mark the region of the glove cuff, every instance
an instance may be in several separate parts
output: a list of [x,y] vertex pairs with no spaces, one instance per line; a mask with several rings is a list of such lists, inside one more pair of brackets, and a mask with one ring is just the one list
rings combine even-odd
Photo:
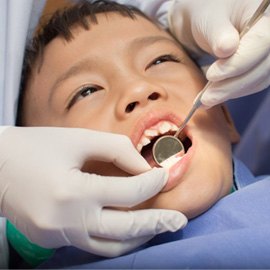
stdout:
[[29,265],[33,267],[37,267],[40,264],[45,261],[49,258],[54,254],[54,250],[52,249],[46,249],[39,246],[31,242],[19,231],[14,227],[15,226],[8,221],[7,220],[6,233],[7,237],[9,241],[9,242],[16,251]]

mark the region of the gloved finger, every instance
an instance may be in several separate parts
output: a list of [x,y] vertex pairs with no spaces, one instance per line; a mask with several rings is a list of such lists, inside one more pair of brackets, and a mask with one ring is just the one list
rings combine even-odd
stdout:
[[107,257],[114,257],[119,256],[128,252],[140,246],[148,241],[152,238],[154,237],[154,235],[152,236],[146,236],[130,239],[126,241],[121,241],[92,237],[88,241],[88,245],[81,246],[80,248],[91,253],[102,256]]
[[121,143],[119,143],[119,147],[115,150],[111,149],[107,152],[107,161],[111,161],[115,165],[121,169],[131,174],[138,174],[146,171],[151,169],[151,167],[150,166],[137,150],[131,142],[128,137],[123,136]]
[[220,81],[232,77],[238,76],[257,66],[259,62],[266,58],[270,53],[270,33],[269,29],[270,21],[270,15],[261,18],[261,20],[248,31],[242,38],[236,53],[227,59],[220,59],[211,65],[208,70],[206,75],[208,80],[213,81]]
[[[88,178],[84,179],[83,182],[88,182],[95,186],[95,195],[98,199],[101,206],[116,207],[132,207],[152,197],[158,193],[163,187],[167,181],[168,175],[164,168],[155,168],[142,174],[136,176],[124,177],[111,177],[99,176],[95,175],[95,179],[93,179],[93,176],[85,174],[86,176],[91,178],[87,181]],[[91,196],[94,195],[91,192]],[[92,192],[92,190],[88,191]]]
[[74,147],[77,147],[77,152],[79,156],[75,156],[73,161],[79,167],[87,160],[94,160],[108,162],[112,162],[121,169],[127,172],[132,174],[136,174],[144,172],[151,168],[144,158],[138,152],[128,137],[123,135],[94,131],[85,130],[82,134],[79,134],[78,141],[76,141]]
[[[103,256],[110,257],[118,256],[127,252],[137,247],[150,240],[154,235],[148,235],[136,237],[132,238],[134,239],[129,239],[125,241],[117,240],[109,238],[96,237],[86,233],[86,232],[74,230],[73,232],[68,232],[67,236],[63,230],[61,241],[53,241],[52,238],[58,235],[53,233],[53,236],[48,234],[48,239],[43,241],[39,243],[42,247],[49,248],[58,248],[62,246],[74,246],[81,249],[94,254]],[[91,220],[89,224],[91,225],[94,222]],[[59,245],[55,245],[56,242]]]
[[[217,16],[212,20],[208,20],[204,22],[200,23],[194,23],[192,29],[193,35],[195,40],[200,47],[205,51],[219,58],[225,58],[230,56],[237,50],[239,43],[239,33],[232,24],[229,19],[227,15],[222,13]],[[200,17],[202,18],[202,14]],[[204,19],[208,17],[206,16]]]
[[89,219],[89,234],[103,238],[110,239],[120,240],[122,241],[130,239],[144,236],[155,235],[164,232],[169,231],[173,232],[179,229],[184,227],[187,223],[187,218],[181,213],[177,211],[173,210],[150,209],[146,210],[126,211],[115,210],[109,209],[103,209],[101,213],[100,219],[100,223],[98,224],[98,228],[93,228],[91,221]]
[[227,79],[217,82],[212,83],[203,95],[201,100],[203,104],[207,107],[211,107],[221,103],[228,100],[244,96],[258,92],[267,88],[270,84],[270,79],[269,75],[270,71],[270,55],[260,62],[256,67],[241,75],[236,77]]

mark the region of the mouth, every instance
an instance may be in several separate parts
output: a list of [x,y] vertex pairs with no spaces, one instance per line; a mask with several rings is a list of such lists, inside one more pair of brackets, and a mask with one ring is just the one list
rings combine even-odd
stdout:
[[[157,139],[158,139],[162,136],[167,135],[174,135],[178,128],[173,122],[166,120],[161,120],[161,121],[154,125],[144,130],[144,131],[136,147],[139,153],[144,157],[151,167],[157,167],[159,166],[155,161],[153,157],[152,150],[153,146]],[[186,154],[188,150],[192,145],[192,141],[185,131],[184,129],[180,134],[179,140],[180,139],[184,147],[185,152]]]

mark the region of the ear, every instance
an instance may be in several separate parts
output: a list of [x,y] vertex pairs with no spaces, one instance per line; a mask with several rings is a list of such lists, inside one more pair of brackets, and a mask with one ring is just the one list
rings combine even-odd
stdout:
[[240,135],[237,130],[235,126],[232,118],[225,104],[222,104],[221,107],[222,110],[226,121],[228,126],[230,139],[232,143],[238,143],[240,140]]

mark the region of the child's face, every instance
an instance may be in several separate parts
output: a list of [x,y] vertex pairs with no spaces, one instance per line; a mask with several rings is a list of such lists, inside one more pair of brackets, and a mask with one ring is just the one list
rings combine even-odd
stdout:
[[[132,141],[136,147],[139,143],[145,130],[165,121],[179,125],[187,114],[195,97],[205,84],[205,80],[201,73],[171,36],[140,16],[135,20],[115,14],[98,14],[98,24],[91,26],[89,32],[79,27],[72,30],[75,38],[69,43],[58,37],[46,47],[40,72],[34,72],[29,84],[27,92],[26,104],[27,108],[26,113],[27,125],[50,126],[78,127],[127,135]],[[171,183],[160,193],[137,208],[143,207],[176,209],[181,211],[189,217],[194,217],[207,209],[220,198],[229,193],[232,183],[232,171],[230,145],[232,136],[221,108],[217,107],[210,110],[198,110],[189,123],[186,131],[192,143],[185,157],[170,170]],[[99,162],[90,162],[85,165],[84,170],[104,175],[128,175],[112,165]],[[158,130],[156,126],[152,131]]]

